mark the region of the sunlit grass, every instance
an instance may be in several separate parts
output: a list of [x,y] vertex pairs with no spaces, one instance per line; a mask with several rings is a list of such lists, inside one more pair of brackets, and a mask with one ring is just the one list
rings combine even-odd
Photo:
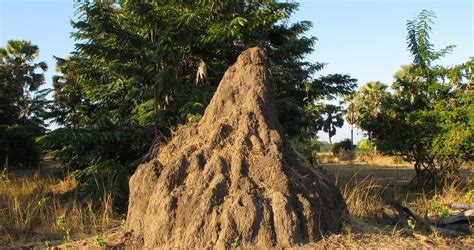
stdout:
[[97,234],[118,223],[118,217],[112,209],[113,197],[111,193],[106,191],[99,202],[79,199],[76,191],[77,183],[75,179],[69,175],[62,179],[58,180],[50,178],[39,178],[35,180],[27,176],[12,176],[0,179],[0,226],[0,245],[7,246],[19,246],[26,242],[36,245],[43,243],[47,245],[51,242],[56,240],[65,241],[65,231],[69,232],[71,236],[79,236],[89,234]]

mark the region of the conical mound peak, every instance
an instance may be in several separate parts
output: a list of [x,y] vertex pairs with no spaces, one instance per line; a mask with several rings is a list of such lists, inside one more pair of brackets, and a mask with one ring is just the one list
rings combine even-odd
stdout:
[[264,114],[271,123],[277,123],[275,105],[272,97],[270,93],[270,85],[268,77],[268,60],[263,49],[256,47],[243,51],[235,63],[225,73],[214,95],[203,116],[202,123],[212,123],[223,118],[235,118],[246,113]]

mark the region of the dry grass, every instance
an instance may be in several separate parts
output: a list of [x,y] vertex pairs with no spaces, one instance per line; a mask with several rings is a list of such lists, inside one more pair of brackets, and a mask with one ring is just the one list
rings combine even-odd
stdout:
[[409,167],[402,167],[390,165],[382,167],[370,165],[344,164],[327,164],[324,165],[335,182],[340,189],[348,205],[351,215],[360,217],[372,214],[384,206],[383,201],[394,200],[400,201],[420,214],[432,217],[436,217],[445,216],[454,211],[450,211],[449,205],[455,202],[474,205],[474,182],[472,177],[474,174],[471,170],[465,170],[462,179],[445,184],[442,188],[437,188],[430,190],[426,190],[422,188],[415,188],[408,185],[409,181],[415,176],[414,170]]
[[382,203],[382,195],[384,190],[382,185],[378,184],[374,177],[367,177],[359,182],[354,178],[349,181],[344,183],[340,189],[343,196],[345,200],[351,215],[358,217],[363,217],[370,216],[375,211],[379,209]]
[[[385,220],[380,214],[387,200],[397,199],[423,217],[433,219],[455,213],[448,205],[457,202],[474,205],[474,186],[471,172],[467,173],[464,180],[445,185],[442,189],[428,190],[414,190],[405,187],[415,173],[410,166],[389,165],[347,164],[325,164],[326,168],[340,189],[346,201],[351,218],[343,233],[324,237],[321,241],[309,244],[304,247],[319,248],[442,248],[450,247],[463,248],[474,245],[474,235],[452,238],[444,237],[434,232],[423,231],[419,228],[411,229]],[[20,174],[0,175],[0,238],[0,247],[13,247],[38,246],[43,247],[61,244],[65,247],[69,246],[94,247],[116,244],[122,236],[118,216],[114,213],[112,196],[108,191],[104,194],[99,206],[94,206],[92,201],[82,201],[78,199],[75,190],[77,183],[72,177],[54,178],[52,173],[33,180],[34,172],[24,172]]]
[[[350,215],[350,222],[346,224],[343,233],[324,236],[322,240],[304,245],[303,248],[319,249],[348,248],[366,249],[433,248],[465,248],[474,246],[474,236],[470,235],[459,237],[445,237],[435,232],[426,232],[419,228],[411,229],[384,219],[381,215],[384,201],[395,199],[400,201],[405,205],[413,209],[416,213],[434,218],[440,215],[444,209],[448,209],[448,213],[455,213],[447,206],[453,202],[459,202],[474,205],[474,185],[469,181],[473,179],[468,177],[462,182],[452,183],[439,190],[424,191],[408,189],[404,186],[414,176],[414,171],[409,167],[399,167],[391,165],[382,167],[369,165],[325,165],[329,173],[339,187],[346,201]],[[103,236],[109,246],[123,246],[124,243],[120,240],[123,236],[122,232],[113,230]],[[94,246],[94,237],[75,242],[77,246]]]
[[114,214],[112,206],[113,202],[111,192],[104,192],[101,202],[84,201],[79,199],[75,190],[77,183],[73,177],[69,176],[63,179],[58,180],[48,175],[40,177],[29,171],[25,171],[20,174],[12,174],[8,175],[4,172],[0,180],[0,225],[0,247],[39,246],[47,246],[57,241],[70,241],[74,238],[89,234],[97,234],[118,223],[118,216]]
[[434,231],[427,230],[422,227],[408,228],[404,223],[398,224],[388,220],[383,214],[387,207],[385,202],[391,200],[397,200],[425,219],[433,220],[455,214],[459,212],[450,208],[450,204],[456,202],[474,205],[474,184],[472,180],[472,172],[466,171],[463,179],[458,181],[446,184],[443,188],[431,190],[415,189],[406,185],[414,175],[414,171],[409,168],[400,168],[392,165],[381,167],[366,165],[343,165],[327,164],[326,168],[335,181],[346,201],[350,215],[352,219],[351,223],[346,229],[344,234],[332,236],[317,244],[318,247],[378,247],[388,248],[397,247],[460,247],[471,246],[474,241],[474,236],[470,235],[455,238],[445,237]]
[[383,155],[365,156],[358,155],[353,153],[349,151],[344,151],[336,155],[332,155],[334,154],[330,152],[320,152],[316,155],[319,162],[323,164],[357,164],[364,165],[381,166],[388,167],[386,166],[395,167],[393,166],[403,167],[412,166],[412,164],[408,162],[405,162],[402,158],[398,157],[388,156]]

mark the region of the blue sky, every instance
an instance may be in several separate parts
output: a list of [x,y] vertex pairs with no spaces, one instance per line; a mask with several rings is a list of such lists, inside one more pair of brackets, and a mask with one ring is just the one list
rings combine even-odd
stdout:
[[[301,0],[300,8],[291,19],[293,21],[308,20],[313,22],[313,27],[307,35],[312,35],[318,38],[314,53],[307,57],[308,61],[328,63],[326,68],[317,74],[346,73],[357,79],[359,85],[376,79],[390,85],[394,72],[402,65],[412,61],[406,47],[405,39],[406,35],[405,25],[407,19],[411,19],[422,9],[435,11],[438,17],[433,27],[432,42],[438,49],[450,44],[458,45],[452,53],[438,63],[445,65],[452,65],[465,62],[470,56],[474,56],[474,5],[472,0],[316,0]],[[74,49],[74,42],[70,37],[71,28],[70,21],[74,16],[73,1],[63,0],[0,0],[0,46],[4,46],[7,40],[14,39],[30,40],[40,48],[40,60],[46,61],[50,67],[46,75],[47,87],[51,86],[51,77],[55,72],[55,62],[52,56],[65,57]],[[346,125],[333,138],[333,142],[350,137],[350,128]],[[327,141],[327,134],[320,132],[320,138]],[[360,132],[354,136],[356,140],[361,138]]]

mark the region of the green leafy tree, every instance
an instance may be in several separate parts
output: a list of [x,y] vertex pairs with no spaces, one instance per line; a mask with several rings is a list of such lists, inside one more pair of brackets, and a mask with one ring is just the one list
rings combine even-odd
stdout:
[[[78,17],[73,23],[76,48],[70,58],[58,59],[58,67],[62,74],[55,77],[55,120],[65,127],[53,132],[40,141],[54,151],[71,169],[94,175],[103,170],[99,166],[110,165],[111,171],[120,168],[131,174],[137,164],[153,154],[153,150],[147,151],[150,147],[171,136],[170,130],[187,121],[199,120],[225,71],[243,50],[252,46],[261,46],[268,52],[271,75],[272,90],[276,98],[281,121],[289,137],[310,143],[319,129],[317,119],[321,115],[315,104],[324,99],[351,92],[354,87],[355,80],[346,75],[336,74],[314,78],[314,74],[324,66],[319,63],[311,63],[304,60],[304,56],[312,52],[317,38],[305,36],[305,32],[312,26],[310,22],[289,23],[289,18],[298,7],[297,3],[270,1],[226,1],[208,0],[204,1],[170,1],[150,2],[138,1],[76,2]],[[91,138],[93,144],[88,146],[80,145],[81,137]],[[111,136],[96,136],[104,133]]]
[[[414,162],[418,182],[422,184],[441,184],[446,180],[456,177],[460,168],[468,162],[473,160],[474,148],[472,143],[474,131],[472,111],[473,107],[473,95],[472,90],[469,86],[469,80],[472,76],[473,60],[450,68],[434,65],[435,61],[451,51],[455,47],[451,45],[439,51],[435,51],[429,40],[431,29],[432,20],[435,16],[433,12],[423,10],[415,19],[407,22],[407,38],[408,48],[414,57],[413,64],[403,66],[394,76],[395,80],[392,86],[393,94],[386,92],[379,102],[358,102],[357,109],[368,111],[359,118],[358,126],[367,131],[375,146],[385,153],[404,156],[405,160]],[[362,88],[357,95],[361,96],[365,95]]]
[[45,117],[47,119],[47,110],[49,103],[46,98],[49,90],[39,90],[39,88],[44,82],[44,77],[43,72],[47,70],[47,65],[43,62],[35,62],[39,52],[38,47],[27,41],[19,40],[9,40],[4,48],[0,48],[0,162],[3,166],[14,165],[32,166],[37,164],[41,152],[35,143],[34,138],[40,135],[46,131]]
[[380,125],[372,122],[380,115],[383,101],[386,99],[389,94],[387,91],[387,86],[379,81],[369,82],[362,86],[356,94],[355,94],[353,102],[354,104],[354,120],[357,121],[358,126],[366,130],[369,138],[372,138],[371,130],[372,131],[377,129],[372,127]]
[[51,112],[54,117],[56,122],[61,125],[68,128],[79,128],[80,125],[86,123],[88,117],[92,115],[92,110],[87,110],[90,106],[83,97],[83,86],[79,84],[78,79],[81,73],[80,69],[84,67],[81,63],[85,61],[77,57],[73,56],[65,59],[57,58],[56,71],[63,73],[60,75],[54,75],[52,81],[53,81],[54,95],[54,104]]

